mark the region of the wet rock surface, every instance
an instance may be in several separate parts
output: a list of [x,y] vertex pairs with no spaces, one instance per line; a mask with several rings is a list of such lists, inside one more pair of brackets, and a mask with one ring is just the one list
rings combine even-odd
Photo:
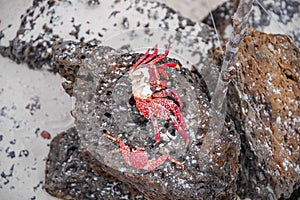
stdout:
[[[214,141],[205,141],[209,116],[199,121],[204,124],[204,128],[194,133],[193,142],[187,151],[179,146],[180,152],[172,155],[185,164],[184,170],[172,162],[166,162],[153,171],[124,171],[125,164],[121,155],[108,156],[108,151],[120,148],[120,144],[101,138],[101,134],[108,132],[115,137],[122,135],[122,139],[128,145],[144,147],[147,151],[152,153],[156,156],[164,152],[157,148],[153,148],[154,136],[149,122],[142,117],[132,101],[130,87],[130,81],[127,76],[129,68],[142,54],[121,54],[112,48],[100,46],[89,47],[87,44],[70,42],[60,44],[57,50],[61,49],[70,53],[61,60],[61,54],[57,57],[57,66],[62,60],[64,68],[77,65],[81,67],[81,84],[91,86],[85,81],[91,81],[96,74],[100,75],[93,87],[88,87],[83,92],[91,89],[98,92],[91,108],[97,110],[91,115],[81,111],[87,104],[87,98],[81,92],[84,87],[76,85],[74,91],[81,103],[77,104],[77,128],[82,131],[81,135],[83,148],[88,150],[99,163],[100,168],[121,180],[137,188],[148,198],[174,199],[187,198],[233,198],[237,195],[243,198],[261,198],[280,199],[297,198],[299,185],[299,96],[299,51],[293,44],[288,37],[281,35],[270,35],[255,31],[249,31],[247,36],[241,45],[237,60],[237,77],[234,82],[235,86],[229,89],[228,114],[235,123],[235,127],[229,124],[215,144],[215,151],[208,155],[204,155],[198,152],[205,143]],[[202,81],[200,76],[194,71],[184,69],[174,74],[179,83],[171,80],[171,86],[179,90],[183,81],[180,75],[190,84],[195,86],[198,97],[198,107],[209,103],[209,96],[204,82],[199,86],[194,84]],[[136,128],[141,131],[146,130],[147,134],[141,132],[140,136],[126,133],[135,127],[126,127],[123,118],[132,120],[131,125],[136,123]],[[124,112],[129,113],[122,118],[118,118],[122,113],[115,107],[116,101],[125,107]],[[92,128],[85,123],[95,121],[95,114],[102,123]],[[178,133],[175,143],[184,144]],[[168,58],[161,62],[178,62]],[[113,95],[125,98],[123,103]],[[165,149],[168,140],[164,141],[161,149]],[[172,125],[168,125],[169,132],[174,132]],[[233,176],[229,182],[229,176],[223,175],[228,173]],[[73,72],[67,74],[75,80]],[[201,111],[209,109],[201,106]],[[116,166],[115,162],[124,164]],[[235,130],[241,135],[236,135]],[[143,188],[140,183],[145,183]]]
[[[57,62],[59,66],[59,60],[63,61],[65,67],[80,65],[72,94],[78,99],[73,113],[76,119],[76,127],[80,134],[82,148],[90,152],[93,157],[100,162],[103,170],[116,177],[123,182],[134,186],[148,198],[162,199],[203,198],[234,198],[236,188],[235,181],[237,177],[238,167],[237,160],[239,152],[239,140],[230,122],[224,124],[224,130],[219,136],[217,141],[209,141],[204,138],[207,131],[209,122],[209,97],[205,83],[199,74],[194,70],[183,69],[179,71],[166,69],[169,77],[170,87],[178,92],[184,104],[182,111],[187,127],[187,133],[191,140],[189,148],[185,149],[185,142],[169,121],[159,120],[162,141],[159,146],[153,146],[155,141],[151,121],[146,120],[139,112],[132,97],[131,82],[127,74],[132,65],[142,54],[121,54],[112,48],[101,46],[90,48],[82,43],[78,44],[70,42],[60,44],[58,49],[62,48],[68,54],[58,54]],[[185,164],[185,170],[168,160],[155,169],[151,171],[137,169],[127,164],[120,152],[113,155],[108,152],[119,148],[119,144],[102,137],[102,133],[108,133],[114,137],[120,137],[127,146],[144,148],[150,159],[156,159],[160,156],[167,154]],[[212,152],[208,154],[199,153],[202,145],[207,143],[214,143]],[[173,59],[166,58],[160,63],[179,62]]]
[[233,97],[229,104],[229,112],[231,112],[236,123],[238,131],[241,135],[242,147],[240,159],[241,164],[238,194],[244,198],[269,198],[274,199],[285,198],[289,198],[294,190],[298,190],[300,183],[300,152],[299,148],[300,140],[300,83],[299,79],[300,65],[300,55],[299,50],[287,36],[277,34],[267,34],[249,29],[248,33],[240,47],[239,53],[236,61],[237,71],[237,76],[235,80],[236,88],[238,92],[234,92],[235,89],[231,88],[229,95]]
[[116,178],[106,173],[98,166],[101,166],[97,160],[93,159],[90,153],[80,148],[80,139],[76,130],[76,128],[70,128],[65,132],[61,133],[52,140],[50,146],[50,150],[46,164],[46,181],[44,187],[48,193],[61,199],[133,199],[140,200],[145,199],[142,194],[135,189],[121,182]]
[[[121,52],[118,52],[110,47],[104,46],[100,46],[101,42],[96,40],[92,40],[87,43],[81,42],[68,41],[64,41],[56,42],[52,49],[52,61],[54,68],[56,68],[62,77],[63,77],[67,80],[62,84],[64,88],[69,95],[73,95],[73,92],[75,80],[80,67],[86,65],[91,65],[95,66],[95,69],[87,69],[92,71],[90,73],[96,73],[95,71],[100,74],[106,70],[104,65],[114,65],[117,61],[119,65],[131,64],[134,59],[131,56],[127,58],[127,54],[121,54]],[[112,58],[108,59],[102,58],[106,55],[109,56],[109,54],[112,54]],[[121,64],[122,60],[124,62],[126,58],[128,59],[125,63]],[[99,54],[100,58],[96,59]],[[112,60],[111,64],[107,63]]]

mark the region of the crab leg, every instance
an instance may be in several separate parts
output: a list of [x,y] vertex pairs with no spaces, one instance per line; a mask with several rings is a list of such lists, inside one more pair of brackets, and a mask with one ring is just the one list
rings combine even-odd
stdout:
[[[148,63],[150,64],[154,64],[162,60],[168,56],[169,50],[170,49],[170,45],[169,45],[164,54],[159,55],[158,57],[154,59],[150,62]],[[157,50],[157,46],[156,44],[156,48]]]
[[[162,54],[155,58],[156,57],[158,53],[158,45],[155,45],[153,53],[149,55],[149,50],[150,52],[149,48],[146,53],[133,65],[132,70],[134,70],[138,65],[143,64],[148,64],[153,65],[158,62],[162,60],[167,57],[169,53],[170,45],[168,47],[164,54]],[[177,64],[175,63],[166,63],[161,66],[172,67],[177,68]],[[156,59],[152,59],[154,58]]]
[[151,50],[148,49],[144,55],[132,66],[131,71],[134,71],[138,65],[140,65],[146,58],[147,56],[148,58],[149,52]]
[[153,53],[150,55],[149,56],[149,57],[144,60],[141,64],[146,64],[150,61],[153,62],[151,61],[156,55],[157,57],[158,51],[158,45],[155,45]]
[[[171,100],[164,98],[160,98],[158,99],[154,99],[153,101],[157,102],[155,103],[160,103],[162,106],[167,108],[169,112],[164,113],[164,115],[159,116],[163,118],[166,120],[171,119],[173,124],[173,125],[176,129],[182,136],[188,145],[189,141],[189,139],[184,130],[186,129],[186,124],[185,126],[184,120],[181,113],[180,109],[177,104],[176,104]],[[175,117],[171,114],[169,110],[170,110],[177,116]]]
[[155,91],[157,86],[159,85],[158,82],[160,78],[159,72],[156,67],[157,66],[148,64],[149,68],[148,66],[148,71],[150,76],[149,81],[150,86],[153,87],[153,91]]
[[[158,99],[153,99],[153,104],[158,104],[168,109],[163,112],[165,113],[159,113],[160,111],[161,110],[157,109],[157,113],[153,113],[164,119],[167,120],[171,119],[174,127],[182,136],[188,145],[189,141],[189,139],[186,133],[185,132],[186,126],[183,119],[182,114],[178,105],[171,100],[164,98],[156,98]],[[154,129],[156,137],[156,144],[158,143],[157,138],[160,139],[159,134],[158,128],[154,127],[157,126],[157,122],[152,120],[156,118],[153,116],[151,119]],[[173,112],[175,115],[174,117],[172,114]]]
[[159,74],[160,73],[165,79],[169,79],[167,74],[163,69],[163,68],[168,67],[170,67],[180,70],[181,67],[176,63],[167,63],[157,66],[156,67],[156,68]]
[[154,145],[157,145],[160,141],[160,135],[157,120],[155,116],[156,113],[151,112],[151,110],[147,102],[141,99],[136,98],[136,104],[138,108],[145,118],[150,119],[152,123],[153,130],[155,134],[155,137],[156,141]]
[[146,167],[147,170],[152,170],[159,166],[167,160],[167,159],[173,162],[178,165],[184,169],[184,164],[176,160],[170,156],[168,155],[163,155],[158,158],[159,159],[154,160],[150,160],[150,164],[149,162],[147,169]]
[[181,125],[180,127],[180,125],[176,118],[172,116],[171,118],[173,125],[175,128],[184,139],[186,142],[186,148],[189,144],[189,139],[182,127]]
[[175,114],[180,124],[180,125],[184,131],[186,128],[186,124],[185,126],[184,120],[180,109],[175,103],[175,105],[171,107],[172,112]]
[[150,117],[152,124],[155,135],[155,137],[156,141],[154,145],[157,145],[160,141],[160,135],[158,125],[157,120],[150,111]]
[[[149,82],[152,88],[153,88],[152,91],[154,92],[158,89],[166,89],[167,87],[167,81],[169,78],[167,74],[163,69],[165,67],[173,67],[177,69],[180,69],[180,67],[178,64],[174,63],[166,63],[166,65],[154,66],[149,66],[149,69],[148,69],[150,76],[150,80]],[[160,75],[161,75],[167,80],[163,80],[159,81],[160,79]]]
[[186,125],[185,125],[181,110],[180,109],[175,103],[174,105],[170,107],[171,110],[175,115],[177,119],[175,120],[180,122],[179,123],[183,130],[187,129],[186,128]]
[[[166,88],[167,82],[167,81],[169,78],[167,74],[163,69],[165,67],[173,67],[179,69],[180,69],[180,66],[178,64],[174,63],[168,63],[161,65],[157,66],[148,64],[148,70],[150,78],[149,79],[149,83],[153,89],[151,90],[154,92],[158,89],[162,89]],[[160,75],[161,75],[167,80],[164,80],[160,81]]]
[[168,159],[176,164],[180,166],[184,169],[184,164],[176,160],[170,156],[168,154]]
[[181,107],[183,106],[183,102],[181,101],[180,97],[175,90],[172,90],[167,88],[167,89],[161,91],[153,94],[153,97],[159,98],[163,98],[169,96],[169,97],[173,97],[175,100],[179,105]]
[[116,138],[108,134],[104,133],[102,136],[109,138],[109,139],[114,141],[115,142],[122,143],[121,139],[120,138]]
[[150,112],[149,114],[150,110],[149,107],[146,101],[146,100],[141,99],[139,98],[135,98],[137,108],[138,108],[141,113],[145,118],[150,119]]
[[117,153],[121,151],[125,162],[130,165],[131,165],[130,160],[130,148],[126,145],[124,144],[120,138],[116,138],[108,134],[104,133],[102,136],[109,138],[111,140],[120,144],[120,148],[118,149],[113,150],[109,151],[109,154]]

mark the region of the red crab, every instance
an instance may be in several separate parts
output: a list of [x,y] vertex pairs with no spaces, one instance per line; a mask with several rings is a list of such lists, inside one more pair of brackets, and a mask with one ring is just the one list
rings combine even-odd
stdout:
[[[189,138],[185,132],[186,126],[183,119],[181,111],[183,104],[179,96],[176,91],[171,89],[167,88],[167,83],[168,77],[167,73],[162,69],[166,67],[170,67],[180,69],[179,65],[175,63],[166,63],[159,65],[155,64],[167,57],[169,52],[170,46],[168,48],[165,53],[158,56],[158,49],[156,44],[153,54],[149,54],[149,49],[132,67],[129,72],[129,76],[132,81],[132,91],[134,98],[136,102],[136,106],[144,117],[151,120],[155,134],[156,141],[155,145],[160,142],[160,135],[158,126],[157,122],[157,118],[161,118],[165,120],[171,120],[174,127],[179,132],[186,142],[187,146],[189,143]],[[160,80],[162,75],[166,80]]]
[[161,156],[157,159],[153,159],[149,160],[147,155],[144,150],[144,148],[136,147],[131,151],[129,147],[130,146],[125,145],[121,139],[119,138],[115,138],[112,136],[108,134],[104,133],[103,136],[108,138],[120,144],[120,148],[111,151],[108,153],[116,153],[121,151],[124,159],[126,163],[135,168],[140,169],[148,170],[152,170],[164,163],[167,159],[173,162],[183,168],[184,168],[184,164],[176,160],[170,156],[168,155],[163,155]]

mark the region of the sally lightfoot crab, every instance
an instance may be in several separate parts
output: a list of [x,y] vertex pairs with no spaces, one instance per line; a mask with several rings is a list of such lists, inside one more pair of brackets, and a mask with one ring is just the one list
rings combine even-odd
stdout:
[[[188,145],[190,140],[185,131],[186,127],[182,114],[181,109],[183,104],[179,96],[176,91],[171,89],[167,87],[167,81],[169,78],[167,74],[164,70],[165,67],[169,67],[173,68],[180,69],[179,65],[175,63],[166,63],[159,65],[156,64],[167,57],[169,52],[170,45],[164,54],[158,55],[158,49],[156,44],[153,54],[149,54],[149,49],[132,67],[129,72],[129,76],[132,81],[132,91],[137,107],[142,115],[147,119],[151,120],[155,134],[155,140],[156,138],[155,146],[160,142],[160,136],[157,118],[160,118],[166,120],[170,120],[175,128],[184,139],[186,143],[186,147]],[[165,79],[161,81],[161,75]]]
[[129,146],[125,145],[125,144],[120,138],[116,138],[106,133],[105,132],[102,136],[119,143],[121,148],[113,150],[109,152],[111,154],[119,152],[121,152],[125,162],[129,165],[137,169],[152,170],[164,163],[167,159],[173,162],[183,168],[184,168],[184,164],[176,160],[170,156],[168,155],[163,155],[156,159],[153,159],[149,160],[148,156],[144,149],[139,147],[134,147],[131,151]]

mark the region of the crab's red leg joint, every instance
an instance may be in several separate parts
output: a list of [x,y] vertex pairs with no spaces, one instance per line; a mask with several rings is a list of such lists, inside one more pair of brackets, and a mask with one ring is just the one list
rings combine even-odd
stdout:
[[178,165],[182,168],[184,169],[184,164],[176,160],[170,156],[168,156],[168,159]]
[[168,87],[167,86],[167,80],[162,80],[164,81],[160,81],[159,88],[160,89]]
[[187,148],[189,144],[190,140],[186,133],[185,132],[182,127],[176,119],[177,118],[173,117],[171,118],[174,128],[175,126],[175,128],[184,139],[186,143],[185,147]]
[[120,148],[118,149],[113,150],[109,152],[110,154],[117,153],[121,151],[125,162],[129,164],[130,164],[130,149],[127,145],[126,146],[120,138],[116,138],[110,135],[105,133],[105,134],[101,135],[108,138],[110,138],[108,139],[115,141],[113,142],[118,142],[120,144]]
[[170,156],[168,155],[163,155],[158,158],[159,159],[149,161],[149,163],[147,169],[148,170],[152,170],[164,163],[167,159],[173,162],[178,165],[182,168],[184,169],[184,164],[176,160]]
[[[154,59],[150,62],[148,63],[150,64],[154,64],[162,60],[167,57],[169,52],[170,46],[169,46],[167,50],[166,50],[164,54],[159,55],[158,57]],[[156,44],[156,48],[157,50],[157,46]]]
[[154,145],[157,145],[160,141],[160,135],[158,126],[157,121],[157,119],[151,114],[150,113],[150,118],[152,122],[153,128],[155,135],[155,137],[156,141]]
[[113,142],[118,142],[118,143],[122,142],[120,138],[116,138],[108,134],[104,133],[102,136],[109,138],[109,139],[115,141]]
[[134,71],[138,65],[139,65],[148,57],[149,53],[150,50],[148,49],[146,53],[132,66],[131,71]]
[[156,44],[153,52],[153,53],[146,58],[142,63],[142,64],[146,64],[147,63],[152,64],[153,61],[151,61],[153,58],[157,56],[158,52],[158,47]]
[[161,74],[167,81],[169,78],[167,74],[163,69],[164,66],[165,68],[165,65],[159,65],[161,66],[157,66],[156,68],[159,74]]
[[165,67],[170,67],[180,70],[181,68],[181,66],[179,64],[175,63],[167,63],[163,64],[164,66]]
[[167,89],[163,90],[159,92],[153,94],[153,97],[160,98],[169,97],[167,96],[172,97],[175,99],[175,100],[179,105],[181,107],[183,106],[183,102],[181,101],[180,97],[177,93],[176,91],[170,89]]

